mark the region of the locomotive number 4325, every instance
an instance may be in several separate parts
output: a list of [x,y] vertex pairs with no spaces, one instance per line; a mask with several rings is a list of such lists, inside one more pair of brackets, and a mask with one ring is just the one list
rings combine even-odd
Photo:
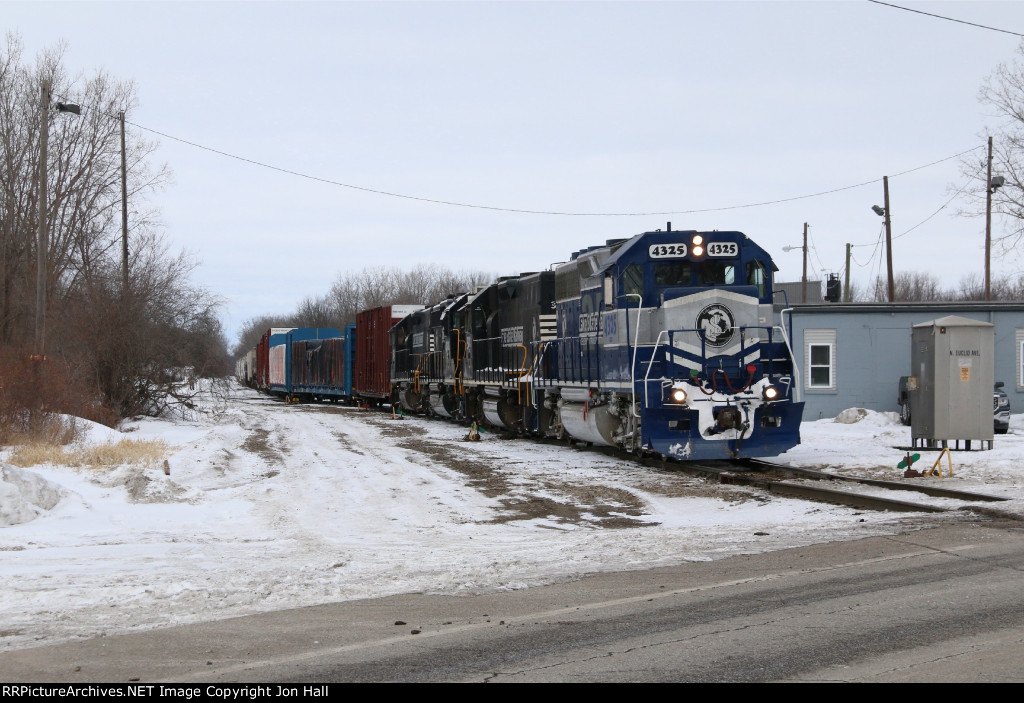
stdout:
[[738,256],[738,244],[734,242],[712,242],[707,245],[707,252],[709,257],[733,257]]
[[687,245],[684,243],[671,243],[667,244],[655,244],[649,246],[649,255],[651,259],[664,258],[681,258],[687,256]]

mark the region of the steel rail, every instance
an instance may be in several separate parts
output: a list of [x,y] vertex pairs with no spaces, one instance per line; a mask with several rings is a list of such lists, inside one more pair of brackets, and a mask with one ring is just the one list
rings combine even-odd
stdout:
[[1006,498],[946,488],[920,483],[907,483],[842,475],[770,462],[758,459],[739,459],[735,463],[755,471],[766,471],[775,470],[814,480],[830,480],[850,482],[893,490],[909,491],[921,493],[934,497],[957,499],[971,502],[980,501],[996,502],[1010,500]]

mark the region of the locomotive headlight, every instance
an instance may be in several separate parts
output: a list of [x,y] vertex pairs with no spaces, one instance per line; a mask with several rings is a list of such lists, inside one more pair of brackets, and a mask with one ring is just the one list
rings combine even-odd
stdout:
[[779,391],[774,385],[768,385],[763,388],[762,394],[762,398],[766,401],[773,401],[779,399]]
[[681,388],[674,388],[670,393],[670,398],[672,402],[678,404],[682,404],[686,402],[687,398],[687,394],[685,390]]
[[698,245],[693,246],[691,251],[693,256],[698,257],[703,256],[704,252],[704,247]]
[[703,244],[703,237],[700,235],[696,235],[692,238],[691,242],[693,246],[699,246]]

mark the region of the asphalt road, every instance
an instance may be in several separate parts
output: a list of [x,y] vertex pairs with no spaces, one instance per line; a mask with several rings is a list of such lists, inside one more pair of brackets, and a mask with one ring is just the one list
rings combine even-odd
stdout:
[[1024,526],[1018,522],[985,522],[917,531],[895,536],[834,543],[652,570],[596,575],[579,581],[513,592],[467,597],[408,595],[319,606],[0,654],[0,682],[296,682],[459,681],[463,682],[848,681],[1024,681]]

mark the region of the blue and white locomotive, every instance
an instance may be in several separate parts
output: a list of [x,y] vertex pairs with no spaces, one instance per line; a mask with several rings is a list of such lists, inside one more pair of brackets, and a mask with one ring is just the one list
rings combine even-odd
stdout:
[[720,459],[777,455],[798,444],[803,404],[796,399],[793,354],[772,307],[772,276],[776,268],[768,254],[740,232],[672,231],[670,227],[576,252],[569,261],[544,272],[508,277],[472,293],[457,296],[405,318],[393,330],[392,399],[406,408],[489,424],[519,432],[559,437],[681,459]]

